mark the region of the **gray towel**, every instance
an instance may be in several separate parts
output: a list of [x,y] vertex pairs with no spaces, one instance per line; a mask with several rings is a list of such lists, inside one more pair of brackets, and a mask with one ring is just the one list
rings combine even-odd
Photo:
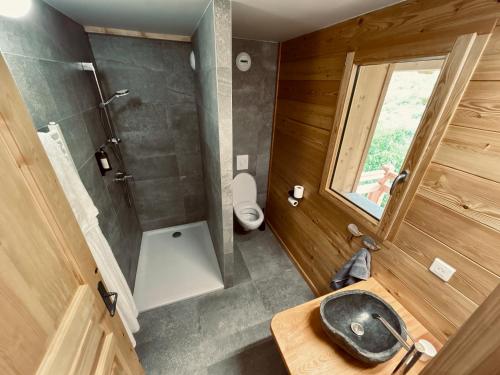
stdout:
[[337,290],[355,283],[362,280],[366,280],[370,277],[371,261],[371,255],[368,249],[362,248],[352,256],[352,258],[347,262],[342,267],[335,275],[332,279],[330,285],[332,289]]

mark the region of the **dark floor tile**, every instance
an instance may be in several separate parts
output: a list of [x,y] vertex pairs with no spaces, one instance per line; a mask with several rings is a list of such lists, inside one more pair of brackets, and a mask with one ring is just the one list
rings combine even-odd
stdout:
[[148,342],[161,339],[168,341],[173,341],[177,340],[179,335],[200,333],[200,318],[198,305],[199,303],[199,298],[194,298],[168,305],[144,312],[139,315],[140,330],[135,336],[138,345]]
[[256,288],[257,288],[265,306],[269,310],[274,314],[284,310],[306,302],[315,298],[315,296],[296,269],[289,269],[277,275],[276,274],[266,278],[255,281]]
[[245,231],[241,228],[237,228],[240,230],[235,230],[234,237],[234,241],[235,243],[239,243],[253,240],[259,236],[262,236],[262,233],[258,230],[249,231]]
[[234,261],[233,278],[234,286],[251,280],[251,277],[237,244],[235,242],[234,247]]
[[234,333],[255,325],[271,318],[271,314],[264,306],[257,290],[252,283],[246,283],[208,295],[201,299],[199,304],[201,329],[203,334],[216,336],[222,333],[226,335]]
[[202,346],[201,355],[200,359],[203,359],[207,367],[231,357],[240,353],[256,343],[271,338],[270,323],[270,318],[260,323],[227,335],[222,330],[219,334],[212,336],[204,336]]
[[287,374],[286,368],[282,360],[279,352],[273,340],[269,339],[249,347],[245,350],[231,357],[213,365],[208,368],[208,375],[272,375]]
[[195,374],[199,371],[204,371],[205,368],[204,363],[199,360],[201,347],[201,337],[199,332],[185,332],[179,331],[177,336],[170,340],[160,339],[151,341],[138,345],[136,350],[147,375],[187,375]]
[[285,271],[294,268],[290,260],[273,235],[268,231],[253,235],[256,236],[251,240],[238,242],[238,246],[242,254],[251,276],[252,280],[257,280],[263,278],[269,277],[269,275],[278,275]]

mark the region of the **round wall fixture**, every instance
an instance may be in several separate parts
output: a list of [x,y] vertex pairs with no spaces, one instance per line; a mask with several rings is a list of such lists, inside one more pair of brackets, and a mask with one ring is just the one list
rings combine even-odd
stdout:
[[194,70],[196,69],[196,63],[195,58],[194,51],[191,51],[190,56],[190,65],[193,71]]
[[245,72],[249,70],[251,66],[251,58],[249,54],[245,52],[242,52],[237,55],[236,60],[236,65],[240,71],[241,71]]

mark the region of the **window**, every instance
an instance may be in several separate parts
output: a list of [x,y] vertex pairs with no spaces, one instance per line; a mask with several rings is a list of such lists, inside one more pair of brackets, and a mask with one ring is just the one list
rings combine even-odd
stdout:
[[381,240],[392,240],[407,212],[430,163],[479,60],[488,38],[474,34],[468,34],[458,37],[449,53],[438,57],[415,57],[418,51],[397,47],[397,55],[408,53],[408,60],[390,61],[384,60],[393,52],[384,49],[355,57],[355,52],[347,52],[342,78],[337,96],[337,102],[319,192],[366,232]]
[[439,75],[443,63],[442,59],[357,66],[353,73],[353,81],[348,100],[340,146],[335,163],[330,188],[375,219],[380,220],[390,198],[391,187],[395,181],[402,181],[406,176],[402,168],[409,151]]

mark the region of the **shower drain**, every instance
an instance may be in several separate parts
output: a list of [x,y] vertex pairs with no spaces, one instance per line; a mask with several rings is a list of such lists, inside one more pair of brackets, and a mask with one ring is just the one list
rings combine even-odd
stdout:
[[181,232],[177,231],[173,233],[172,236],[173,238],[177,238],[181,236],[182,234]]

